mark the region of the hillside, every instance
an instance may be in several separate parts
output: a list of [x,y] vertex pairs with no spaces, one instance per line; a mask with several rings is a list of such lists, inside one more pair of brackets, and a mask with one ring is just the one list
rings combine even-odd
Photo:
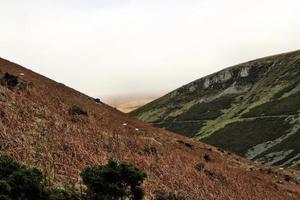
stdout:
[[287,53],[268,57],[248,62],[227,68],[223,70],[195,81],[176,90],[132,112],[131,115],[136,117],[144,121],[193,138],[204,142],[236,153],[247,158],[255,160],[263,163],[285,166],[300,167],[300,51]]
[[146,192],[147,199],[153,199],[157,189],[182,195],[187,199],[240,199],[270,199],[287,200],[300,198],[300,172],[270,167],[252,162],[230,153],[167,131],[152,127],[128,116],[90,97],[8,61],[0,59],[0,154],[10,153],[14,158],[27,164],[39,166],[49,178],[47,185],[59,187],[70,185],[78,189],[80,185],[79,173],[86,166],[106,163],[109,157],[129,161],[147,172],[148,177],[143,187]]

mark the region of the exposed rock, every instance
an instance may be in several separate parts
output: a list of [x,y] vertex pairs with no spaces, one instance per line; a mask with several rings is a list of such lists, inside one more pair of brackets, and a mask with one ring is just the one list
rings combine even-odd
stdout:
[[225,69],[227,70],[224,70],[220,72],[215,75],[210,76],[205,79],[204,84],[204,88],[207,88],[214,84],[218,83],[222,83],[227,81],[231,79],[232,78],[232,74],[230,70],[229,69]]
[[197,88],[193,85],[189,87],[189,92],[194,92],[196,89]]
[[240,76],[243,77],[247,77],[249,74],[249,68],[243,68],[240,73]]

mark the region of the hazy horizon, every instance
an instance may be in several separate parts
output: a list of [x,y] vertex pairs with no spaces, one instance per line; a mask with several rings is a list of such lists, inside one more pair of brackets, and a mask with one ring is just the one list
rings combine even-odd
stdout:
[[232,65],[258,58],[276,54],[300,49],[299,23],[300,15],[300,2],[296,0],[249,0],[245,1],[231,0],[226,1],[210,0],[189,0],[185,1],[173,0],[160,1],[156,0],[111,0],[95,0],[91,1],[77,0],[46,0],[42,1],[34,0],[29,0],[21,2],[16,0],[0,0],[0,57],[10,60],[92,96],[100,97],[152,94],[163,94],[189,82]]

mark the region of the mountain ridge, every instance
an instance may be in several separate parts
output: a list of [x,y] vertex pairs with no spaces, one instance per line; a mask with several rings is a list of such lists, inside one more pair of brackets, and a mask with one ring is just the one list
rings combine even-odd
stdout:
[[[164,96],[132,112],[131,115],[160,127],[179,133],[183,134],[216,146],[232,151],[246,157],[265,163],[287,166],[297,166],[300,155],[300,150],[293,140],[299,140],[300,101],[299,97],[300,85],[299,75],[300,61],[300,50],[291,52],[269,56],[229,67],[212,74],[196,80],[179,88]],[[288,141],[288,144],[282,145],[279,143]],[[250,133],[255,131],[255,135]],[[273,153],[279,153],[275,156]]]

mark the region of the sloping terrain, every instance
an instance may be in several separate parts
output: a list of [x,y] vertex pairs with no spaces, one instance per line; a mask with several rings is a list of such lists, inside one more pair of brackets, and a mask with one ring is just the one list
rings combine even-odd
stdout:
[[41,167],[49,178],[47,182],[49,186],[58,186],[71,185],[75,188],[80,188],[79,172],[88,165],[105,163],[109,157],[129,161],[147,172],[148,177],[144,185],[147,199],[154,199],[155,191],[162,190],[179,194],[188,199],[240,199],[270,199],[287,200],[300,198],[299,172],[264,166],[247,160],[233,154],[164,130],[152,127],[134,119],[90,97],[8,61],[0,59],[0,153],[9,153],[16,159],[25,163]]
[[146,122],[152,123],[158,127],[162,127],[167,129],[233,152],[251,159],[264,163],[285,166],[293,166],[299,168],[300,164],[300,51],[293,52],[264,58],[252,61],[228,68],[216,73],[195,81],[176,90],[132,112],[131,115],[136,117]]

